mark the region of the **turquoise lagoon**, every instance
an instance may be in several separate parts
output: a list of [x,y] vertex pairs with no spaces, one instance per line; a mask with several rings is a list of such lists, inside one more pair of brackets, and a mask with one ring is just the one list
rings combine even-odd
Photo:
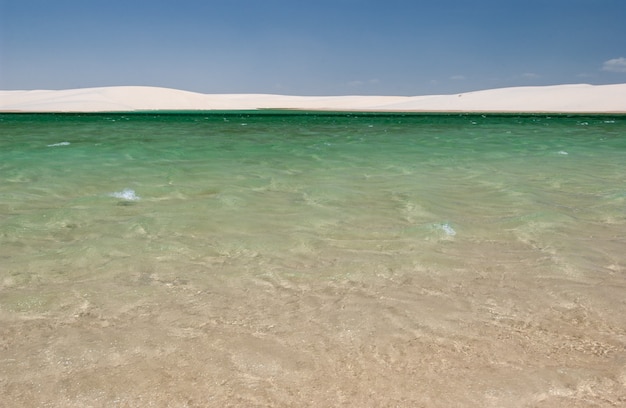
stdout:
[[[212,394],[218,401],[275,404],[307,400],[330,405],[338,395],[358,395],[367,388],[387,392],[362,401],[460,404],[552,401],[553,406],[595,398],[581,383],[618,402],[624,371],[626,260],[626,117],[619,115],[503,115],[341,113],[261,111],[255,112],[168,112],[76,114],[0,114],[0,311],[5,329],[3,394],[18,404],[52,400],[58,407],[73,401],[124,401],[128,406],[194,397],[197,403]],[[390,361],[411,350],[432,353],[436,344],[439,360],[405,358],[394,366]],[[154,379],[146,384],[129,375],[124,384],[113,381],[121,375],[115,367]],[[35,382],[45,383],[41,401],[22,392]],[[91,385],[72,386],[67,379],[87,375],[100,380]],[[185,388],[190,370],[199,374],[194,392]],[[202,346],[220,360],[221,364],[192,352]],[[373,375],[357,381],[355,364]],[[456,381],[449,398],[434,395]],[[167,381],[156,365],[180,375]],[[289,355],[302,364],[289,366],[278,355]],[[332,388],[335,398],[314,391]],[[228,347],[231,338],[247,338],[236,345]],[[290,386],[300,392],[282,394]]]

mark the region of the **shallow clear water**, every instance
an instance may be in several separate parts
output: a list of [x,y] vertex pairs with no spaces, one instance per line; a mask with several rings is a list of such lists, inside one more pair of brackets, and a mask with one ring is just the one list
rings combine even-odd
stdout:
[[[232,113],[204,114],[0,114],[0,313],[3,329],[0,357],[2,394],[15,403],[64,405],[141,406],[159,404],[303,405],[496,406],[576,406],[612,404],[625,397],[626,258],[626,116],[608,116]],[[40,393],[25,395],[36,384]]]

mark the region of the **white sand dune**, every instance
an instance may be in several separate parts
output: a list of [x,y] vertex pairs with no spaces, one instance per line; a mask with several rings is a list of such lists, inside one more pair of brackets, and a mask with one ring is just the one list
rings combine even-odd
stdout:
[[134,86],[105,87],[63,90],[0,91],[0,111],[9,112],[97,112],[163,110],[235,110],[278,109],[399,112],[546,112],[579,113],[626,113],[626,84],[600,85],[575,84],[550,86],[505,88],[450,95],[408,96],[291,96],[260,94],[203,94],[165,88]]

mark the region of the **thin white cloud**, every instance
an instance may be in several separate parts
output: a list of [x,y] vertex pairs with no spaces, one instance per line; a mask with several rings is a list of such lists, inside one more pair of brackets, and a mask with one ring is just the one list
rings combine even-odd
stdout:
[[611,59],[604,62],[603,65],[602,70],[604,71],[622,73],[626,73],[626,58],[622,57],[619,58]]
[[359,87],[364,85],[364,82],[360,80],[359,80],[348,81],[347,85],[351,87]]
[[524,73],[520,76],[525,79],[536,79],[540,78],[540,75],[536,74],[537,73],[533,73],[527,72],[529,73]]
[[467,78],[463,75],[454,75],[449,78],[452,80],[464,80]]

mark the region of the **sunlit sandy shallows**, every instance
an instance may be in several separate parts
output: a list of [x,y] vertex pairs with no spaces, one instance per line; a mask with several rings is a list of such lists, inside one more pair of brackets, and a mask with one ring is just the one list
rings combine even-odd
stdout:
[[418,112],[456,111],[477,112],[626,112],[626,84],[600,85],[575,84],[537,87],[515,87],[463,93],[451,95],[403,96],[291,96],[260,94],[203,94],[164,88],[133,86],[105,87],[64,90],[0,91],[0,111],[47,112],[79,112],[157,110],[235,110],[268,109],[335,110]]
[[[150,88],[106,88],[77,91],[8,92],[14,102],[3,109],[186,109],[180,112],[0,113],[0,408],[27,407],[72,408],[214,407],[616,408],[626,404],[626,114],[605,113],[428,113],[314,112],[309,109],[377,109],[460,108],[617,110],[626,95],[625,85],[601,87],[581,86],[490,91],[454,96],[418,98],[210,96]],[[306,111],[224,111],[228,109],[296,106]],[[222,110],[189,112],[189,108]]]

